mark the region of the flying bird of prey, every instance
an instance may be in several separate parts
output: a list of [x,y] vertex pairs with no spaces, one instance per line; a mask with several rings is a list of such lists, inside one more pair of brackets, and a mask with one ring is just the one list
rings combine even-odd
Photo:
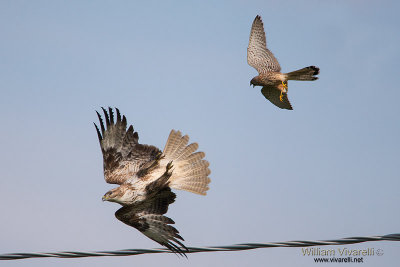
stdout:
[[206,156],[204,152],[196,152],[198,147],[197,143],[188,144],[189,139],[187,135],[183,136],[179,131],[172,130],[162,153],[157,147],[151,145],[139,144],[139,135],[134,130],[132,124],[127,130],[127,122],[126,117],[122,116],[116,107],[116,119],[111,108],[107,110],[102,108],[105,118],[106,128],[101,115],[97,112],[100,124],[100,128],[95,124],[103,157],[104,176],[107,183],[121,185],[109,191],[102,197],[103,201],[117,202],[123,206],[115,214],[116,218],[124,223],[137,229],[151,239],[166,247],[176,254],[185,255],[186,248],[182,243],[183,239],[179,234],[178,230],[171,225],[175,221],[163,215],[167,212],[169,204],[174,203],[176,195],[170,189],[180,189],[205,196],[208,189],[210,169],[208,169],[209,163],[202,159]]
[[319,78],[314,76],[319,74],[319,68],[314,66],[307,67],[288,73],[281,73],[281,67],[274,55],[267,47],[266,42],[266,38],[261,17],[257,15],[252,25],[247,52],[247,60],[249,65],[253,67],[258,71],[259,75],[255,77],[250,81],[250,85],[257,86],[263,86],[261,92],[268,100],[279,108],[291,110],[293,109],[287,97],[288,87],[287,80],[310,81],[316,80]]

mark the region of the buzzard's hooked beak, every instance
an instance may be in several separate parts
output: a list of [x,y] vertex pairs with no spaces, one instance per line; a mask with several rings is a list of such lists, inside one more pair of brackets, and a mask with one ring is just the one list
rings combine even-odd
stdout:
[[108,197],[104,195],[102,198],[102,201],[106,201],[108,198]]

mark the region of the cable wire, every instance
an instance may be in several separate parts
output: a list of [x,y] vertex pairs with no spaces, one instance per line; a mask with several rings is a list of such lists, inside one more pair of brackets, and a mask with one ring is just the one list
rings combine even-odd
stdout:
[[[187,247],[188,249],[187,253],[235,251],[249,250],[252,249],[278,247],[305,247],[316,246],[339,245],[343,245],[367,242],[376,241],[400,241],[400,233],[395,234],[390,234],[381,236],[359,237],[351,237],[339,239],[310,241],[293,241],[279,242],[257,243],[247,243],[225,246],[192,247]],[[79,252],[70,251],[58,252],[32,253],[18,253],[0,254],[0,260],[12,260],[34,258],[47,258],[51,257],[60,258],[73,258],[92,257],[115,256],[128,256],[155,253],[174,253],[165,248],[157,248],[155,249],[126,249],[114,251]]]

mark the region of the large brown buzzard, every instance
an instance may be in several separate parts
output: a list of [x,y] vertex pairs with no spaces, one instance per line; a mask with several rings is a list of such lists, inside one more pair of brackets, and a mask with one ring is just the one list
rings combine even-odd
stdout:
[[172,130],[167,141],[163,152],[154,146],[141,144],[138,143],[139,135],[134,130],[132,124],[127,130],[127,122],[125,116],[122,116],[117,108],[115,119],[112,109],[107,110],[103,108],[106,125],[105,128],[101,115],[97,112],[100,123],[100,128],[95,124],[103,156],[105,181],[108,183],[121,185],[109,191],[103,196],[103,200],[119,203],[123,206],[115,214],[116,218],[128,225],[136,228],[148,237],[178,254],[185,255],[186,248],[182,243],[183,239],[179,234],[178,230],[171,225],[175,221],[163,215],[167,212],[169,204],[174,203],[176,195],[172,192],[171,188],[184,190],[205,196],[208,189],[210,169],[208,169],[209,163],[202,159],[206,156],[204,152],[196,152],[198,145],[194,143],[188,145],[189,137],[181,135],[179,131]]

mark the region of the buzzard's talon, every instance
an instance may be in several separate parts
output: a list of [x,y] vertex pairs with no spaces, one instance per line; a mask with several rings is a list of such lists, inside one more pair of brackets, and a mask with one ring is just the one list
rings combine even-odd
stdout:
[[173,166],[172,161],[171,160],[167,165],[166,168],[166,172],[167,172],[174,167]]
[[288,88],[287,83],[286,84],[283,80],[282,83],[283,86],[285,90],[286,89]]
[[155,170],[159,165],[160,160],[164,158],[164,156],[160,151],[155,157],[155,159],[149,162],[145,163],[142,167],[137,173],[138,176],[141,177],[146,175],[151,172]]
[[283,92],[281,90],[280,97],[279,98],[282,103],[283,101]]
[[155,160],[158,161],[156,162],[160,161],[160,160],[165,158],[164,154],[160,151],[156,154]]
[[175,165],[172,165],[172,161],[168,162],[167,166],[167,170],[173,169],[171,168]]

